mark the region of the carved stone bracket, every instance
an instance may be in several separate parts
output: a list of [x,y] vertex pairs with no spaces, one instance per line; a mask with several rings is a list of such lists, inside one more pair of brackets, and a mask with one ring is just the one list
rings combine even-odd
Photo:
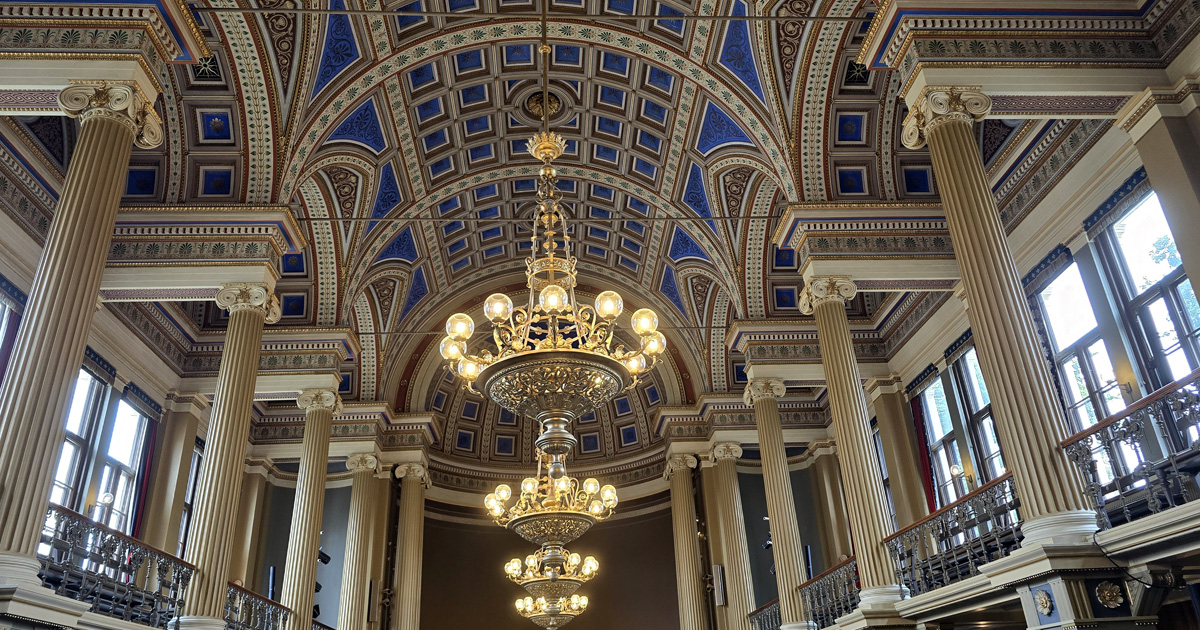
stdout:
[[339,395],[336,391],[325,389],[310,389],[308,390],[303,390],[297,399],[297,406],[307,412],[316,409],[322,408],[331,409],[334,415],[341,413],[342,409],[342,402]]
[[777,400],[786,395],[786,387],[781,379],[773,378],[757,378],[750,381],[744,391],[743,400],[746,405],[751,406],[757,401],[762,399],[769,398]]
[[279,321],[281,314],[279,301],[270,288],[265,285],[240,283],[222,285],[216,296],[217,305],[232,312],[243,309],[257,309],[263,313],[266,323],[273,324]]
[[982,119],[990,112],[992,104],[991,99],[980,91],[980,87],[927,87],[922,92],[903,124],[902,141],[907,148],[919,149],[925,146],[929,132],[945,122],[956,120],[970,123]]
[[64,88],[58,95],[59,106],[70,116],[80,118],[84,121],[94,117],[102,117],[117,121],[125,125],[134,133],[136,146],[147,149],[159,146],[164,139],[161,123],[151,104],[132,83],[77,83]]
[[857,286],[849,277],[839,276],[812,277],[805,285],[798,299],[798,306],[802,314],[811,315],[817,306],[825,302],[837,300],[842,303],[853,298],[857,292]]
[[664,479],[670,480],[676,472],[688,470],[697,467],[698,461],[695,456],[688,454],[670,456],[667,460],[664,471]]

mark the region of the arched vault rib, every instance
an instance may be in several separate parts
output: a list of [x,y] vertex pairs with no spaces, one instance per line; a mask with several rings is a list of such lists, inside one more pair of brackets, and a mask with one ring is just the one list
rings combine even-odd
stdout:
[[[536,177],[537,165],[502,167],[465,177],[444,186],[403,209],[402,215],[392,215],[389,220],[422,215],[448,197],[481,184]],[[560,177],[600,183],[618,188],[651,204],[667,217],[693,219],[704,225],[694,213],[680,209],[676,204],[630,179],[617,175],[572,165],[559,166]],[[391,220],[376,226],[374,233],[353,256],[350,269],[345,278],[356,294],[360,291],[363,277],[368,271],[377,255],[406,226],[412,225],[412,221]],[[721,284],[728,291],[737,286],[737,281],[730,271],[733,265],[729,257],[723,254],[712,263],[720,274]],[[710,252],[726,252],[706,225],[690,232],[701,241],[700,245]],[[435,276],[434,287],[448,285],[444,270],[444,261],[436,261],[435,268],[430,270]],[[431,224],[425,222],[425,229],[432,230]],[[434,248],[431,252],[440,252],[440,248]]]
[[[794,180],[786,155],[786,141],[781,130],[772,129],[760,121],[769,115],[761,104],[746,99],[723,78],[712,73],[674,50],[620,27],[601,29],[582,27],[574,23],[562,21],[551,25],[551,43],[589,44],[599,50],[610,50],[665,65],[717,101],[728,104],[735,119],[746,128],[773,168],[790,199],[794,191]],[[362,94],[382,82],[429,60],[477,46],[487,39],[532,39],[529,35],[538,31],[538,23],[533,21],[498,21],[486,30],[470,25],[442,31],[435,37],[394,52],[343,84],[340,92],[330,102],[329,111],[313,112],[306,127],[297,134],[300,139],[293,149],[280,184],[281,197],[286,198],[296,186],[302,165],[320,141],[346,110],[356,106]]]

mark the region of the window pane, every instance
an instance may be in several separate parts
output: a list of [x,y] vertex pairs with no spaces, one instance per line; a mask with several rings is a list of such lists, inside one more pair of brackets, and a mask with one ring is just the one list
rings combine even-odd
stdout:
[[1171,271],[1181,265],[1181,260],[1158,199],[1157,195],[1151,194],[1132,211],[1114,225],[1112,229],[1136,290],[1139,294],[1153,285]]
[[1085,334],[1096,328],[1097,324],[1077,265],[1072,262],[1040,295],[1045,309],[1051,335],[1058,350],[1064,349],[1080,339]]
[[1076,403],[1087,400],[1088,396],[1088,391],[1082,367],[1077,357],[1072,356],[1061,364],[1061,370],[1063,377],[1063,385],[1066,392],[1071,403]]
[[936,442],[953,430],[953,426],[943,385],[940,380],[935,380],[933,384],[925,389],[922,393],[925,411],[927,415],[928,436],[930,443]]
[[1094,376],[1101,389],[1099,393],[1104,405],[1106,414],[1111,415],[1125,409],[1126,405],[1120,391],[1112,365],[1103,340],[1098,340],[1087,348],[1095,372]]
[[77,448],[72,442],[65,442],[63,446],[55,473],[54,480],[67,485],[70,481],[77,453]]
[[67,425],[67,430],[78,436],[83,436],[86,430],[85,417],[91,392],[91,386],[97,380],[84,370],[80,370],[76,381],[68,414]]
[[120,401],[114,422],[112,435],[107,452],[110,457],[128,467],[132,467],[139,449],[143,419],[140,414],[124,401]]
[[977,354],[975,349],[971,348],[964,356],[964,366],[966,370],[968,386],[972,390],[973,398],[976,403],[975,411],[989,404],[990,400],[980,367]]
[[1190,327],[1193,331],[1200,327],[1200,303],[1198,303],[1195,292],[1190,280],[1186,280],[1177,285],[1183,309],[1186,315]]
[[1161,349],[1165,355],[1171,371],[1173,381],[1182,378],[1192,371],[1179,340],[1179,336],[1171,319],[1165,299],[1160,297],[1147,305],[1146,310],[1151,323],[1157,334]]

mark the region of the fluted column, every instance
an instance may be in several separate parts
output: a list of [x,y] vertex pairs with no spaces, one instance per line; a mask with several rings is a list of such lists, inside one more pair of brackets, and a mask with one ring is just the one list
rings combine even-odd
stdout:
[[799,530],[777,401],[787,392],[781,379],[751,379],[744,392],[745,404],[753,406],[759,440],[768,514],[783,630],[807,627],[807,617],[803,609],[803,602],[797,590],[807,574]]
[[268,286],[249,284],[224,285],[217,295],[216,303],[229,311],[229,319],[212,408],[204,460],[194,502],[193,517],[185,559],[198,568],[186,594],[183,616],[175,622],[182,628],[224,628],[223,612],[226,601],[229,559],[238,510],[238,492],[241,485],[264,323],[275,323],[280,315],[279,302]]
[[0,583],[40,587],[39,564],[35,556],[44,523],[55,463],[65,435],[65,408],[81,362],[96,306],[133,144],[150,149],[162,141],[162,129],[150,105],[131,84],[75,84],[61,91],[58,102],[68,115],[82,119],[79,136],[28,299],[0,395],[0,519]]
[[694,493],[691,470],[697,465],[696,457],[689,455],[676,455],[668,458],[664,475],[669,482],[670,490],[680,626],[680,630],[702,630],[708,627],[699,550]]
[[851,544],[850,530],[837,456],[832,453],[826,453],[815,458],[811,467],[812,481],[822,536],[822,547],[825,552],[826,567],[831,567],[854,554]]
[[733,443],[719,443],[714,446],[712,457],[715,462],[717,491],[722,535],[724,541],[725,577],[728,629],[733,630],[750,630],[749,614],[754,610],[750,566],[742,503],[736,468],[736,460],[743,453],[740,445]]
[[374,508],[372,501],[374,475],[378,466],[378,459],[373,454],[354,454],[347,459],[346,466],[352,473],[352,490],[347,532],[345,556],[343,567],[337,625],[337,630],[362,630],[366,629],[368,592],[370,577],[368,556],[371,544],[371,531]]
[[968,313],[983,375],[987,383],[1006,465],[1013,473],[1023,524],[1024,544],[1057,537],[1079,540],[1096,530],[1095,514],[1088,509],[1082,478],[1058,444],[1068,436],[1066,420],[1050,379],[1017,271],[985,172],[971,125],[990,111],[991,100],[975,88],[925,88],[904,124],[903,141],[909,149],[928,145],[969,308]]
[[846,277],[815,277],[808,280],[800,296],[799,305],[802,313],[815,315],[832,420],[838,452],[838,458],[851,530],[854,536],[862,605],[899,600],[901,595],[891,557],[883,546],[883,539],[895,531],[890,521],[882,483],[882,473],[874,447],[869,415],[844,303],[855,295],[858,287]]
[[332,390],[315,389],[303,391],[297,400],[297,405],[305,410],[306,418],[302,444],[302,452],[297,479],[280,602],[293,612],[289,623],[292,630],[310,630],[312,623],[312,611],[328,463],[329,447],[333,415],[341,411],[341,401],[337,392]]
[[393,606],[393,630],[420,630],[420,618],[425,488],[428,481],[427,469],[422,464],[403,464],[396,467],[395,474],[401,481],[400,530],[398,538],[397,552],[399,556],[396,566],[396,600]]

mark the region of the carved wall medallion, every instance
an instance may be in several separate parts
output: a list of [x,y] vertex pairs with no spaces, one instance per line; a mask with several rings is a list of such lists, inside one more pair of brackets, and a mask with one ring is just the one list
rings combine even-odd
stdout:
[[1033,593],[1033,599],[1037,612],[1041,615],[1046,616],[1051,614],[1054,609],[1054,603],[1052,597],[1048,591],[1044,589],[1039,589]]
[[1095,594],[1098,601],[1107,608],[1112,609],[1117,608],[1123,604],[1125,600],[1120,585],[1108,581],[1100,583],[1095,590]]

